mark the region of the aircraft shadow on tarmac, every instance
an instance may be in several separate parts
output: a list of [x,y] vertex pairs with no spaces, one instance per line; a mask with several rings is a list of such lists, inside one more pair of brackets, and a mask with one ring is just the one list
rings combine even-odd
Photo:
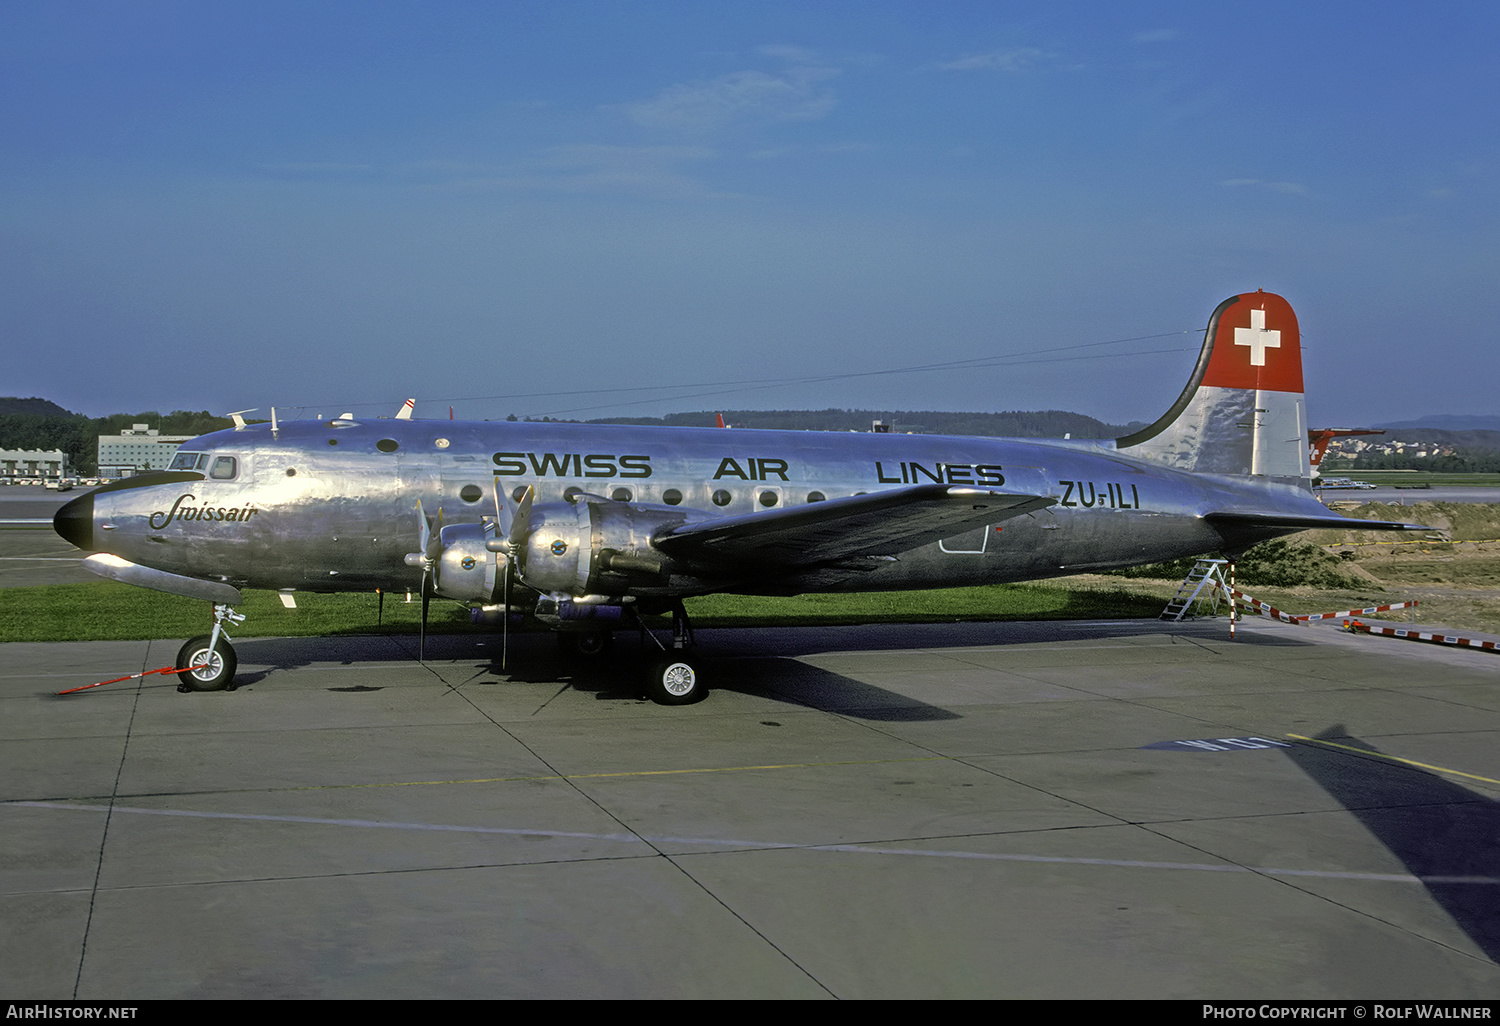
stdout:
[[[500,669],[500,643],[487,640],[485,648],[476,653],[474,636],[443,636],[427,638],[428,662],[472,665],[475,675],[457,686],[467,688],[502,686],[508,683],[565,685],[604,701],[634,701],[642,698],[642,658],[633,639],[621,638],[611,652],[599,657],[564,656],[550,635],[527,634],[511,639],[506,671]],[[840,713],[871,721],[923,721],[961,719],[957,713],[780,655],[748,657],[711,656],[705,663],[712,674],[712,690],[740,692],[818,711]],[[269,670],[242,671],[235,677],[235,690],[251,686],[278,671],[294,669],[315,662],[399,662],[408,657],[416,670],[415,639],[395,639],[412,642],[413,652],[403,658],[398,648],[357,638],[321,639],[323,643],[309,645],[309,639],[250,639],[237,644],[243,663],[269,665]],[[372,689],[357,684],[336,690],[357,691]],[[828,646],[816,646],[810,650],[826,651]]]
[[[797,656],[846,652],[945,649],[1109,641],[1168,634],[1183,644],[1228,643],[1228,620],[1214,619],[1173,623],[1128,619],[1100,621],[1009,621],[760,628],[709,628],[698,631],[711,689],[737,691],[819,711],[844,713],[867,720],[907,721],[958,719],[961,715],[800,661]],[[608,653],[592,658],[565,657],[559,652],[555,635],[523,631],[503,642],[499,635],[451,634],[429,635],[426,642],[429,663],[480,661],[466,687],[514,683],[563,683],[594,694],[600,700],[636,700],[640,695],[642,664],[654,657],[654,648],[642,646],[630,632],[620,632]],[[233,683],[236,689],[256,684],[272,673],[317,663],[409,663],[416,667],[417,637],[409,635],[377,636],[348,635],[313,638],[261,638],[237,642],[241,664],[269,666],[272,670],[241,670]],[[1235,645],[1253,647],[1299,647],[1314,643],[1291,634],[1241,632]],[[502,644],[508,645],[507,670],[499,670]]]
[[1286,749],[1287,756],[1349,811],[1425,885],[1430,894],[1491,960],[1500,963],[1500,804],[1432,773],[1410,765],[1389,762],[1372,743],[1349,735],[1341,725],[1328,728],[1316,737],[1340,748],[1304,743]]

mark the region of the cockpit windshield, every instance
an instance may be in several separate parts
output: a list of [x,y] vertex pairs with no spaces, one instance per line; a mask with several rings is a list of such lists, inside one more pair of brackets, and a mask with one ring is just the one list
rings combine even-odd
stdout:
[[186,452],[179,451],[174,457],[169,469],[173,471],[192,471],[207,472],[209,477],[215,480],[235,480],[238,475],[238,457],[208,453]]

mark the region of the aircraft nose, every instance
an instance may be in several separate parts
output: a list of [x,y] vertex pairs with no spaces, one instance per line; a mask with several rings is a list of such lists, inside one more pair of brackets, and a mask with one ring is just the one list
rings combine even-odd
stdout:
[[56,533],[80,549],[94,551],[93,538],[94,502],[92,492],[74,499],[59,508],[53,519],[53,525]]

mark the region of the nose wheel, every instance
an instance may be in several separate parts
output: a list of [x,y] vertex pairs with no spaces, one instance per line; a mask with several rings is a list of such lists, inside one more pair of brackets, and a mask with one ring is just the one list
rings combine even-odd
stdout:
[[216,642],[212,634],[205,634],[189,640],[178,653],[176,664],[178,668],[179,690],[204,692],[224,690],[233,679],[237,666],[237,658],[231,645],[221,637]]
[[238,623],[243,621],[245,615],[236,613],[227,605],[215,604],[213,608],[215,623],[213,632],[190,639],[179,651],[175,665],[178,669],[179,691],[187,692],[191,691],[202,692],[224,690],[233,680],[237,667],[237,657],[230,643],[231,639],[225,630],[226,623]]

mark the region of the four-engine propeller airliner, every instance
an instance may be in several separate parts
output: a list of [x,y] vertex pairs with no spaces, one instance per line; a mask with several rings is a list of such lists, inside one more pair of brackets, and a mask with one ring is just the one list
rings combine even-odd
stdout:
[[[185,689],[214,691],[231,683],[237,660],[225,632],[244,588],[314,591],[419,590],[425,607],[432,595],[457,600],[509,620],[512,612],[534,616],[590,647],[639,614],[673,612],[673,637],[648,677],[647,694],[664,705],[695,701],[705,692],[682,599],[711,592],[783,595],[940,587],[1044,578],[1213,552],[1239,553],[1255,543],[1301,529],[1348,524],[1311,494],[1298,324],[1292,308],[1281,296],[1259,291],[1231,297],[1214,310],[1191,380],[1173,406],[1150,427],[1110,442],[429,420],[353,418],[237,425],[182,444],[170,469],[107,484],[62,506],[53,520],[57,533],[91,555],[84,565],[102,576],[214,603],[214,632],[188,641],[176,662]],[[1401,529],[1401,523],[1360,522],[1362,528]]]

